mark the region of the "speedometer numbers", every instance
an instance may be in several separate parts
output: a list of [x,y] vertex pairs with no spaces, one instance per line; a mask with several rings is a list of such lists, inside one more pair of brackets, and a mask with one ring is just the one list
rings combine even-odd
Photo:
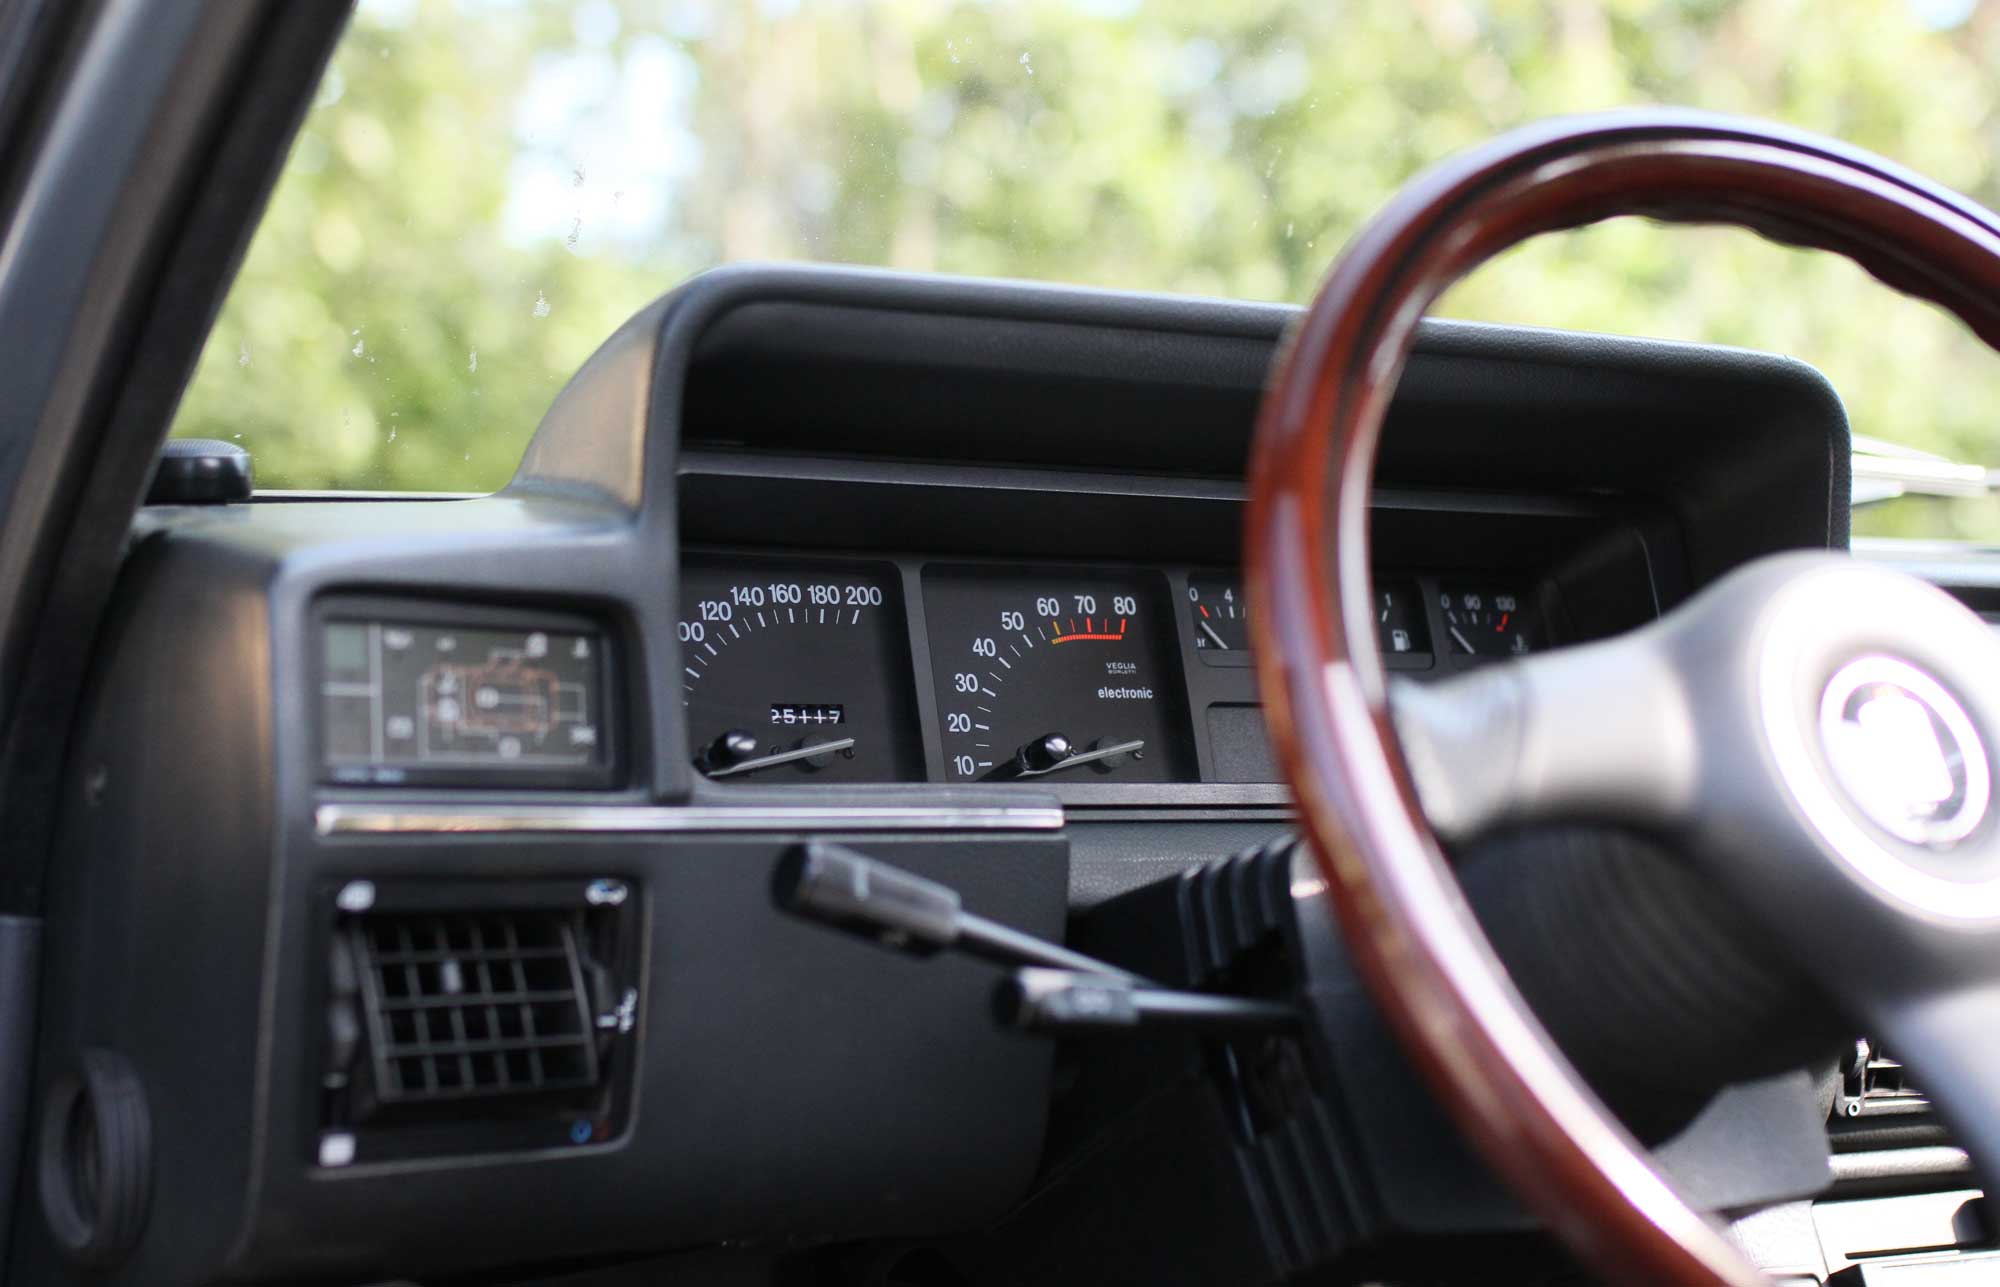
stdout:
[[1172,655],[1172,623],[1158,609],[1159,588],[1146,578],[991,573],[975,569],[932,569],[925,574],[925,598],[947,780],[956,782],[1037,780],[1154,782],[1182,780],[1188,776]]
[[913,780],[923,777],[913,698],[909,691],[907,634],[895,570],[877,565],[769,565],[697,561],[684,568],[682,577],[681,676],[694,767],[711,779],[760,783]]

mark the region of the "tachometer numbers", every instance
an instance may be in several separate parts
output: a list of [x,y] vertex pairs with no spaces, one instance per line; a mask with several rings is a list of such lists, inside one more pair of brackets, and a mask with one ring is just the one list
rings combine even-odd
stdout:
[[778,566],[696,560],[682,572],[681,675],[694,767],[712,779],[763,784],[812,781],[893,781],[921,779],[921,753],[909,684],[906,628],[893,570],[877,566],[817,565]]
[[934,569],[925,574],[925,596],[948,781],[1172,781],[1185,779],[1191,757],[1171,650],[1169,622],[1157,609],[1163,587],[1150,577],[1085,574],[1020,575],[973,569]]

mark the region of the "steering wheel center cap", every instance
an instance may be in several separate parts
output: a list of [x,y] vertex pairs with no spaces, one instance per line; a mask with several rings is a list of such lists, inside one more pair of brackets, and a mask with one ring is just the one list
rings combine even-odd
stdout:
[[1820,700],[1819,727],[1823,751],[1837,781],[1858,810],[1880,829],[1910,844],[1941,850],[1950,848],[1973,832],[1985,817],[1991,796],[1991,766],[1978,730],[1964,708],[1941,683],[1907,661],[1871,654],[1845,664],[1828,682]]

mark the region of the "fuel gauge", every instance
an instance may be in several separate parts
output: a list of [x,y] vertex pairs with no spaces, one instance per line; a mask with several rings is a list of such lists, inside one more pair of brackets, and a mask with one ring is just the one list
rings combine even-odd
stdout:
[[1414,583],[1385,581],[1377,584],[1374,591],[1378,642],[1387,663],[1392,666],[1403,665],[1426,666],[1430,664],[1431,646],[1421,594]]
[[[1247,608],[1239,582],[1230,577],[1195,575],[1188,580],[1188,596],[1196,649],[1206,663],[1222,666],[1246,664],[1250,643]],[[1427,668],[1433,659],[1422,594],[1412,581],[1389,580],[1378,583],[1374,595],[1379,647],[1391,669]]]

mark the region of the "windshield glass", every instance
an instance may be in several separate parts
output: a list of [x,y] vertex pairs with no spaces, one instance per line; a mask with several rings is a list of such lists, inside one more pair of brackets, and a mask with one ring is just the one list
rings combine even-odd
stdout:
[[[175,432],[243,442],[265,487],[482,492],[503,485],[561,383],[625,317],[696,270],[742,258],[803,259],[1302,302],[1346,237],[1403,182],[1429,163],[1520,123],[1562,113],[1660,101],[1781,119],[1877,150],[1992,205],[2000,196],[1992,139],[2000,128],[2000,6],[1957,0],[1543,3],[1539,0],[1176,0],[957,0],[362,0],[302,130],[183,404]],[[1619,222],[1532,243],[1482,271],[1446,298],[1445,315],[1729,343],[1797,355],[1825,370],[1845,397],[1856,432],[1981,463],[2000,463],[2000,365],[1960,326],[1875,284],[1841,260],[1780,249],[1744,234]],[[1989,505],[1871,508],[1857,515],[1857,530],[1988,533]]]

